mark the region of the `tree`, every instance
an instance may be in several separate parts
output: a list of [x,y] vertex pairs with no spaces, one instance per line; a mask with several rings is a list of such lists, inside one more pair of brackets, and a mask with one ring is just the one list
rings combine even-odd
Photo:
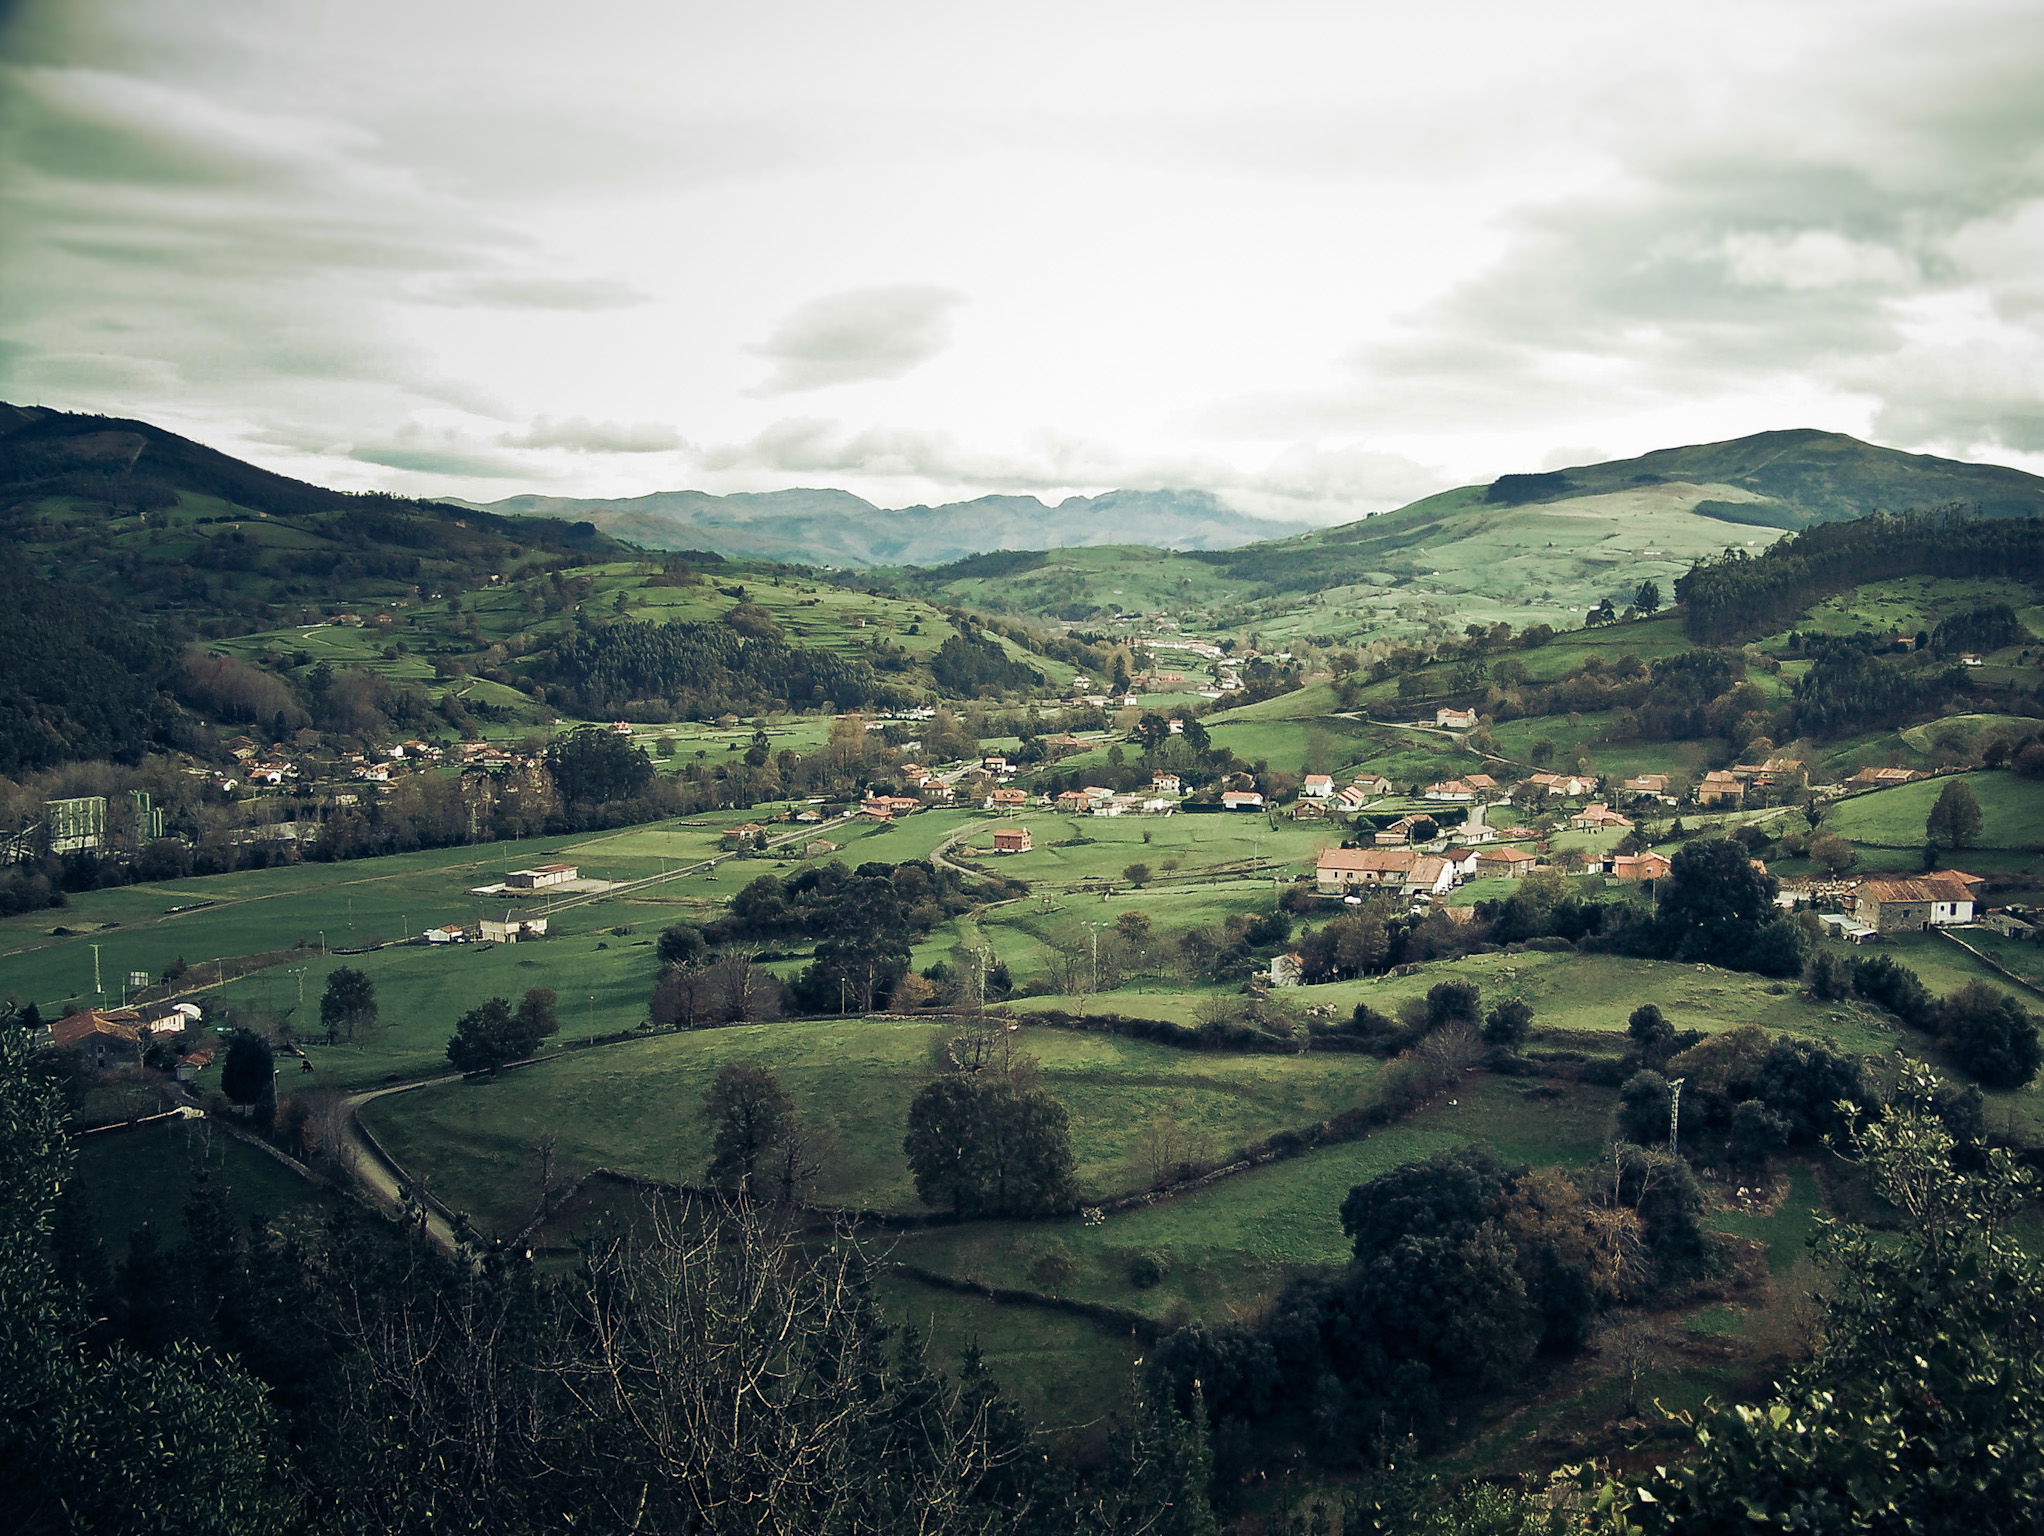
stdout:
[[903,1148],[923,1203],[962,1215],[1044,1216],[1069,1209],[1076,1199],[1067,1116],[1063,1106],[1042,1090],[1024,1085],[1014,1073],[949,1073],[924,1086],[911,1105]]
[[1811,837],[1807,845],[1807,855],[1830,875],[1842,874],[1857,861],[1857,851],[1851,843],[1834,833],[1823,831]]
[[1448,981],[1435,984],[1425,996],[1425,1028],[1429,1031],[1457,1023],[1475,1026],[1481,1017],[1481,993],[1477,983]]
[[663,965],[694,966],[701,963],[707,951],[707,943],[700,928],[690,923],[676,923],[663,930],[656,944],[656,955]]
[[698,1114],[712,1126],[712,1150],[705,1176],[710,1184],[745,1196],[761,1196],[773,1191],[779,1178],[788,1186],[778,1191],[785,1196],[796,1195],[800,1160],[796,1151],[798,1129],[793,1103],[774,1071],[753,1063],[735,1062],[723,1065],[706,1093]]
[[1777,918],[1774,899],[1778,886],[1773,877],[1755,866],[1745,846],[1731,839],[1713,838],[1688,842],[1673,856],[1669,874],[1658,883],[1656,923],[1664,952],[1671,958],[1715,964],[1735,969],[1750,969],[1747,960],[1763,927]]
[[238,1029],[230,1039],[221,1075],[221,1089],[229,1100],[238,1105],[254,1105],[273,1092],[275,1076],[274,1054],[267,1040],[250,1030]]
[[1975,981],[1945,999],[1937,1010],[1936,1027],[1953,1061],[1989,1088],[2014,1089],[2028,1084],[2044,1062],[2044,1044],[2040,1044],[2037,1020],[2008,994],[1984,982]]
[[11,1008],[0,1009],[0,1501],[10,1529],[41,1533],[144,1530],[175,1536],[257,1536],[297,1525],[269,1447],[278,1439],[274,1411],[260,1381],[212,1353],[180,1339],[152,1358],[118,1345],[88,1344],[78,1295],[54,1262],[53,1238],[74,1163],[55,1094],[34,1065],[32,1037]]
[[543,1039],[559,1028],[554,1015],[554,995],[550,989],[538,988],[528,990],[515,1012],[506,999],[495,997],[462,1015],[445,1051],[450,1062],[460,1071],[494,1070],[504,1064],[529,1058]]
[[1968,785],[1961,780],[1955,779],[1947,783],[1928,815],[1925,827],[1927,843],[1933,848],[1947,850],[1971,847],[1977,840],[1982,830],[1982,815],[1977,801]]
[[1753,1099],[1737,1104],[1732,1113],[1727,1147],[1734,1164],[1754,1174],[1764,1171],[1771,1156],[1789,1142],[1788,1122],[1761,1100]]
[[1659,1072],[1664,1066],[1677,1041],[1677,1033],[1656,1004],[1648,1003],[1635,1008],[1628,1019],[1628,1031],[1641,1065],[1649,1071]]
[[1639,583],[1632,600],[1632,606],[1643,616],[1650,616],[1659,610],[1663,602],[1663,595],[1657,583],[1650,578]]
[[1521,999],[1509,998],[1500,1001],[1489,1012],[1484,1022],[1483,1037],[1486,1044],[1498,1050],[1513,1051],[1523,1044],[1530,1032],[1534,1011]]
[[2037,1425],[2044,1420],[2044,1266],[2008,1233],[2010,1219],[2035,1192],[2034,1180],[2002,1149],[1985,1153],[1978,1173],[1961,1172],[1953,1138],[1935,1111],[1943,1087],[1927,1069],[1907,1067],[1886,1116],[1860,1127],[1852,1142],[1874,1190],[1903,1217],[1888,1231],[1824,1222],[1813,1245],[1833,1285],[1820,1345],[1812,1360],[1793,1369],[1768,1399],[1692,1420],[1697,1435],[1690,1452],[1620,1497],[1629,1527],[1652,1536],[1773,1529],[1818,1533],[1970,1531],[1979,1536],[2014,1536],[2044,1528],[2044,1458],[2036,1455]]
[[557,994],[552,988],[537,987],[526,992],[513,1016],[514,1042],[525,1046],[524,1054],[529,1055],[543,1039],[558,1033]]
[[1136,862],[1126,866],[1123,871],[1123,877],[1138,888],[1148,883],[1152,873],[1149,864]]
[[338,967],[330,972],[320,1006],[320,1015],[329,1046],[344,1039],[350,1043],[359,1043],[378,1023],[378,1009],[374,983],[364,972],[350,967]]
[[1621,1088],[1617,1119],[1617,1133],[1620,1138],[1641,1146],[1660,1146],[1668,1141],[1671,1129],[1672,1090],[1668,1080],[1656,1071],[1644,1070],[1633,1075]]
[[645,789],[654,772],[650,758],[629,739],[599,726],[584,726],[548,745],[543,760],[563,800],[571,804],[593,804],[632,798]]

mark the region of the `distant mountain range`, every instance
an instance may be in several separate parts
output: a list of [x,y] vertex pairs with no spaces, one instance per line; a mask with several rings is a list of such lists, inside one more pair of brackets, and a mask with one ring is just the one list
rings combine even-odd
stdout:
[[1184,550],[1223,550],[1303,532],[1309,524],[1261,519],[1235,511],[1207,491],[1115,491],[1091,497],[1070,497],[1051,507],[1033,496],[992,495],[960,503],[885,510],[851,493],[833,488],[717,496],[697,491],[671,491],[613,500],[522,495],[489,503],[459,503],[496,514],[591,523],[610,535],[654,548],[705,549],[730,557],[762,558],[838,567],[935,565],[998,550],[1141,544]]

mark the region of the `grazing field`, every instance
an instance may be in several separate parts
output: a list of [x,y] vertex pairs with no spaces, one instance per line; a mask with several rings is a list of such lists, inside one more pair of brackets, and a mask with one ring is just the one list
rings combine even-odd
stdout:
[[[1580,1088],[1560,1097],[1510,1080],[1477,1076],[1468,1090],[1358,1142],[1327,1147],[1230,1177],[1212,1186],[1089,1224],[1077,1219],[1054,1223],[986,1222],[906,1233],[895,1248],[895,1257],[976,1283],[1042,1289],[1029,1275],[1053,1246],[1070,1253],[1075,1266],[1061,1294],[1129,1308],[1160,1320],[1188,1316],[1215,1323],[1241,1316],[1270,1299],[1287,1278],[1344,1263],[1350,1247],[1339,1225],[1339,1208],[1350,1188],[1408,1161],[1471,1144],[1485,1145],[1508,1163],[1580,1165],[1595,1158],[1607,1134],[1612,1094]],[[1157,1284],[1142,1287],[1130,1281],[1130,1264],[1143,1255],[1163,1271]]]
[[[731,1061],[756,1062],[777,1071],[822,1152],[818,1197],[852,1207],[919,1211],[900,1145],[910,1100],[933,1071],[933,1049],[956,1026],[939,1022],[850,1018],[743,1026],[660,1037],[574,1053],[494,1079],[437,1086],[382,1098],[365,1107],[365,1118],[402,1162],[430,1179],[438,1195],[500,1231],[529,1211],[534,1188],[514,1171],[533,1166],[532,1146],[545,1134],[558,1135],[558,1168],[578,1173],[600,1166],[656,1179],[698,1179],[708,1156],[708,1130],[696,1112],[718,1068]],[[1140,1182],[1130,1158],[1145,1127],[1159,1115],[1203,1128],[1222,1151],[1369,1101],[1383,1066],[1366,1056],[1241,1056],[1189,1052],[1108,1035],[1039,1028],[1024,1030],[1023,1045],[1038,1059],[1042,1084],[1068,1108],[1081,1188],[1098,1199]]]
[[[1797,619],[1792,628],[1803,633],[1883,636],[1899,633],[1911,636],[1934,629],[1941,620],[1968,609],[1999,604],[2012,606],[2033,632],[2044,632],[2044,607],[2039,606],[2039,592],[2026,583],[2009,579],[1923,577],[1897,577],[1856,587],[1820,601]],[[1783,646],[1787,632],[1760,643],[1771,650]]]
[[[1096,1428],[1126,1397],[1132,1370],[1144,1351],[1143,1343],[1090,1320],[1032,1306],[1007,1305],[930,1286],[883,1269],[872,1281],[872,1291],[885,1317],[898,1328],[913,1329],[925,1343],[934,1362],[955,1375],[970,1350],[977,1350],[982,1364],[1030,1419],[1051,1432]],[[873,1257],[884,1265],[893,1248],[883,1242],[869,1247]]]
[[[1981,831],[1974,845],[1982,849],[2025,850],[2044,848],[2044,781],[2026,779],[2005,771],[1981,771],[1918,781],[1851,797],[1827,810],[1824,827],[1862,846],[1921,849],[1925,841],[1925,820],[1947,784],[1958,781],[1967,785],[1981,808]],[[1949,853],[1945,862],[1963,868],[1970,848]]]
[[[616,831],[436,850],[355,861],[298,865],[79,893],[67,909],[0,919],[0,995],[10,991],[45,1008],[91,998],[95,945],[106,998],[116,998],[130,970],[161,977],[181,958],[190,969],[185,986],[206,988],[208,961],[303,948],[310,964],[327,953],[395,942],[430,927],[502,914],[505,899],[472,896],[471,887],[497,882],[511,869],[552,861],[575,862],[589,878],[631,880],[723,853],[722,828],[773,813],[773,806],[724,811]],[[691,877],[678,888],[688,894],[725,896],[771,865],[733,858],[706,877]],[[549,916],[558,932],[588,931],[634,920],[602,901]],[[553,901],[543,894],[518,900],[519,911],[552,913]]]

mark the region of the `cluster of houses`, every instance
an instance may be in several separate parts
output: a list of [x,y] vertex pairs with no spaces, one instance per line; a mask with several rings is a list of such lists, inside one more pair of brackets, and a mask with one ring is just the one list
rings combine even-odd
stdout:
[[507,912],[502,920],[483,918],[472,924],[454,923],[428,929],[418,937],[428,945],[471,943],[513,943],[536,940],[546,935],[549,921],[545,916],[532,917],[514,916]]
[[[203,1009],[191,1002],[161,1002],[113,1009],[83,1008],[40,1028],[36,1045],[69,1053],[97,1073],[141,1066],[146,1048],[156,1039],[180,1037],[203,1023]],[[215,1050],[211,1043],[197,1044],[178,1058],[174,1071],[180,1081],[190,1080],[211,1060]]]

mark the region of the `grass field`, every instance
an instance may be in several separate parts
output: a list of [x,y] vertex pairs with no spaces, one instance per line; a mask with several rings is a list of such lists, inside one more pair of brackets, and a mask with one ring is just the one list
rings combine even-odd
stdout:
[[[1831,807],[1824,816],[1824,827],[1857,844],[1876,847],[1921,849],[1925,840],[1925,819],[1948,783],[1966,783],[1981,808],[1982,826],[1976,845],[1982,849],[2044,849],[2044,782],[2026,779],[2005,771],[1982,771],[1919,781],[1848,798]],[[1969,850],[1957,850],[1947,856],[1946,863],[1962,868]]]
[[[91,997],[95,944],[107,997],[116,997],[129,970],[161,977],[180,957],[193,969],[187,985],[205,985],[206,962],[226,957],[281,951],[303,944],[314,967],[320,953],[392,941],[436,926],[502,911],[502,903],[470,895],[470,887],[499,880],[507,870],[554,860],[577,863],[588,878],[634,879],[722,852],[721,829],[771,810],[761,807],[578,837],[554,837],[334,863],[316,863],[79,893],[65,911],[28,914],[0,921],[0,995],[11,991],[46,1008]],[[772,865],[734,858],[707,877],[690,877],[675,888],[683,894],[723,897]],[[640,903],[602,902],[558,914],[556,928],[571,934],[632,922]],[[519,910],[548,910],[541,898],[524,901]]]
[[[560,1167],[580,1172],[599,1166],[652,1178],[695,1179],[708,1158],[708,1134],[696,1111],[718,1067],[730,1061],[756,1061],[777,1071],[825,1153],[818,1196],[832,1203],[907,1211],[920,1210],[900,1148],[909,1102],[929,1074],[941,1022],[851,1019],[746,1026],[666,1036],[576,1053],[493,1080],[428,1088],[376,1100],[363,1111],[375,1131],[411,1170],[429,1176],[439,1196],[497,1230],[525,1214],[534,1195],[520,1176],[540,1135],[558,1134]],[[1042,1084],[1068,1108],[1081,1187],[1097,1198],[1136,1184],[1128,1160],[1144,1127],[1159,1114],[1202,1125],[1222,1151],[1367,1101],[1383,1068],[1371,1058],[1332,1055],[1239,1057],[1187,1052],[1106,1035],[1026,1029],[1022,1043],[1039,1060]]]
[[[1291,1276],[1344,1263],[1349,1250],[1337,1213],[1350,1188],[1408,1161],[1475,1143],[1514,1163],[1578,1165],[1595,1157],[1608,1131],[1611,1095],[1593,1089],[1554,1099],[1508,1080],[1479,1077],[1467,1092],[1359,1142],[1329,1147],[1236,1175],[1203,1190],[1109,1217],[1101,1223],[977,1223],[905,1234],[895,1250],[897,1258],[980,1283],[1034,1288],[1029,1271],[1052,1244],[1064,1244],[1077,1263],[1064,1294],[1126,1307],[1159,1319],[1190,1316],[1213,1322],[1244,1316],[1269,1299]],[[1154,1258],[1165,1272],[1161,1283],[1141,1290],[1129,1282],[1129,1264],[1138,1254]]]

